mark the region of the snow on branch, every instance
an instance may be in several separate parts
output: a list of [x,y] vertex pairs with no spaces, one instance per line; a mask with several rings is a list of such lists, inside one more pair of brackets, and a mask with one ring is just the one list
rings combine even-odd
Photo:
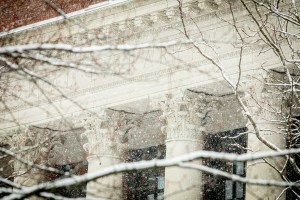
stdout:
[[185,41],[172,41],[161,43],[146,43],[134,45],[125,44],[119,45],[102,45],[80,46],[76,46],[68,44],[52,44],[52,43],[34,44],[18,45],[1,47],[0,50],[0,54],[13,53],[23,53],[24,51],[35,50],[58,50],[67,51],[75,53],[85,53],[98,52],[111,50],[126,51],[142,49],[155,48],[163,48],[184,44],[189,44],[193,43],[189,40]]
[[186,162],[198,159],[214,159],[230,161],[235,162],[242,162],[262,159],[263,158],[269,158],[300,153],[300,149],[291,149],[287,150],[283,150],[279,152],[271,151],[255,153],[248,153],[240,155],[236,154],[228,153],[224,153],[208,151],[199,151],[187,154],[182,156],[169,159],[159,160],[143,161],[131,163],[124,163],[111,166],[104,169],[83,175],[79,176],[71,176],[73,177],[57,180],[52,182],[44,183],[29,187],[24,187],[16,193],[10,195],[3,198],[3,200],[7,200],[22,199],[34,194],[37,194],[41,192],[59,188],[66,187],[80,183],[87,182],[94,180],[98,178],[106,176],[117,173],[135,170],[150,169],[148,168],[177,166],[182,167],[205,171],[211,173],[215,175],[224,176],[240,182],[259,185],[283,187],[300,186],[300,183],[277,181],[273,180],[253,179],[244,178],[236,175],[230,175],[224,172],[218,170],[208,169],[206,167],[199,165],[188,165],[184,162]]

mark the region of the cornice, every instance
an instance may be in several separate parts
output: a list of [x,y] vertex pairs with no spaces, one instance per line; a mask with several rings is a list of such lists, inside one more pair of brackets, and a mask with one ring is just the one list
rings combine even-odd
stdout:
[[98,11],[97,10],[109,7],[114,6],[117,4],[123,3],[129,0],[109,0],[106,2],[101,2],[97,4],[89,6],[89,7],[76,11],[69,13],[68,12],[65,16],[61,16],[55,17],[38,22],[19,27],[13,29],[8,31],[0,32],[0,38],[11,34],[17,33],[44,26],[54,24],[52,23],[57,23],[66,19],[65,18],[69,19],[72,18],[87,14],[94,11]]
[[[168,75],[168,74],[192,69],[192,67],[182,67],[176,64],[176,66],[152,72],[137,75],[129,78],[116,81],[104,84],[97,85],[93,87],[87,88],[83,88],[83,89],[71,92],[64,94],[69,98],[74,99],[74,98],[88,94],[94,94],[103,91],[131,84],[136,82],[159,79],[161,77]],[[51,98],[33,101],[30,105],[23,103],[16,106],[10,107],[9,112],[14,112],[27,109],[32,107],[32,105],[36,106],[36,107],[48,104],[49,100],[53,103],[58,102],[66,98],[59,96]],[[240,51],[239,50],[227,53],[221,54],[217,57],[221,60],[226,60],[234,58],[240,56]],[[211,64],[207,59],[203,59],[195,62],[187,63],[191,66],[195,66],[194,68],[201,66]],[[256,45],[258,46],[253,46],[243,51],[243,55],[249,55],[259,50],[264,46],[260,46]],[[2,109],[0,113],[8,113],[8,110]]]
[[[89,34],[90,30],[91,31],[97,32],[97,37],[103,39],[105,43],[113,43],[117,42],[121,38],[125,38],[126,40],[134,38],[138,36],[145,36],[145,34],[149,34],[158,33],[169,30],[176,29],[182,26],[182,24],[180,21],[180,15],[179,11],[178,6],[173,6],[171,7],[164,8],[156,11],[141,15],[137,15],[134,17],[129,17],[123,20],[104,24],[92,29],[86,30],[85,32],[81,32],[71,35],[63,37],[76,43],[76,39],[79,35],[81,38]],[[216,16],[220,17],[231,14],[231,10],[224,2],[223,7],[221,7],[220,3],[216,3],[213,1],[206,0],[205,2],[193,1],[183,4],[183,16],[185,19],[185,24],[190,25],[199,22],[210,20]],[[242,10],[242,5],[235,5],[232,7],[232,11],[237,14],[243,15],[243,13],[238,11]],[[215,0],[218,2],[221,0]]]
[[[180,18],[179,10],[177,4],[172,4],[168,2],[166,5],[164,1],[161,1],[165,8],[152,11],[147,11],[143,14],[136,14],[133,16],[124,18],[124,16],[118,19],[117,14],[113,14],[117,16],[115,17],[110,16],[111,20],[105,20],[106,16],[98,16],[92,20],[96,20],[100,17],[103,22],[98,22],[94,28],[85,28],[84,31],[80,31],[77,33],[70,35],[70,33],[61,37],[66,38],[76,38],[76,35],[88,34],[88,32],[97,30],[98,34],[102,36],[102,37],[109,36],[109,42],[112,39],[122,38],[133,34],[137,34],[158,26],[168,26],[173,23],[179,22]],[[201,17],[203,21],[204,19],[210,19],[216,15],[221,16],[225,14],[229,14],[230,11],[227,5],[226,1],[220,0],[206,0],[202,1],[186,0],[184,4],[182,9],[184,17],[191,22],[191,19],[197,17],[197,18]],[[123,7],[131,7],[131,9],[138,10],[140,5],[140,1],[129,0],[131,1],[122,1]],[[96,22],[86,19],[82,19],[78,17],[73,19],[69,19],[71,23],[67,24],[67,28],[74,26],[76,20],[81,23],[86,23],[87,27],[92,23]],[[57,24],[57,28],[56,33],[64,29],[58,23],[53,22],[46,27],[52,26]],[[37,29],[36,30],[32,30],[34,37],[43,30]],[[234,4],[233,9],[236,14],[240,9]],[[92,13],[93,15],[97,15],[97,11]],[[122,6],[118,6],[116,9],[122,8]],[[224,14],[224,12],[224,5],[226,9]],[[18,35],[19,38],[23,37],[23,36]],[[126,10],[123,12],[131,12]],[[105,11],[107,10],[108,8],[103,10]],[[113,7],[109,9],[114,9]],[[75,20],[74,22],[71,20]],[[18,38],[14,39],[18,40]]]
[[[166,30],[177,28],[181,25],[177,7],[173,6],[133,18],[129,18],[125,20],[105,25],[99,28],[98,29],[107,35],[110,34],[112,38],[118,38],[122,37],[126,38],[126,36],[132,33],[137,34],[149,34]],[[170,68],[147,73],[134,76],[128,79],[119,80],[111,83],[97,85],[93,87],[81,89],[81,90],[64,94],[72,99],[87,94],[91,94],[98,93],[102,91],[130,84],[134,82],[157,79],[170,73],[179,72],[189,69],[185,67],[175,66]],[[186,18],[186,24],[190,24],[207,20],[218,15],[220,17],[231,13],[230,8],[220,9],[220,0],[211,1],[205,0],[207,1],[191,1],[185,4],[184,3],[183,11]],[[240,51],[233,51],[231,52],[219,55],[220,61],[240,56]],[[14,112],[27,109],[33,106],[23,103],[10,108],[9,112]],[[261,46],[256,46],[244,50],[244,55],[251,54],[261,48]],[[48,104],[49,100],[42,99],[32,102],[33,105],[38,106]],[[195,66],[209,64],[208,60],[205,59],[189,64]],[[50,99],[53,103],[63,100],[63,97],[54,97]],[[241,6],[234,6],[234,11],[240,10]],[[75,38],[80,34],[76,34],[71,36]],[[3,109],[0,113],[6,113],[7,111]],[[132,32],[126,30],[131,30]]]

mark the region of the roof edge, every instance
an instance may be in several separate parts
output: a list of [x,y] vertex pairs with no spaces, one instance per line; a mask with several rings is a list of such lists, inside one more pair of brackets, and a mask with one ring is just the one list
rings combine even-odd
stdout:
[[[130,0],[110,0],[106,2],[96,3],[98,4],[91,5],[86,8],[76,11],[66,14],[67,19],[68,18],[72,18],[85,14],[101,9],[106,8],[129,1]],[[0,38],[8,35],[24,31],[48,25],[52,23],[61,21],[65,19],[64,16],[58,16],[53,18],[52,18],[38,22],[23,26],[12,29],[8,31],[0,32]]]

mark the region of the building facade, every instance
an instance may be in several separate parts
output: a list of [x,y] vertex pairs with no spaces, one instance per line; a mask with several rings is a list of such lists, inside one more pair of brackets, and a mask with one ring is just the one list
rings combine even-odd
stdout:
[[[2,102],[0,127],[2,148],[11,150],[3,153],[3,159],[13,158],[9,165],[3,161],[3,177],[15,183],[25,186],[31,186],[55,180],[98,171],[117,164],[157,159],[170,159],[201,150],[239,154],[287,148],[286,115],[291,107],[289,94],[282,87],[289,82],[285,75],[286,67],[278,57],[253,30],[258,28],[246,8],[256,9],[251,3],[244,5],[244,1],[146,0],[101,1],[94,1],[84,4],[72,1],[65,7],[54,1],[47,1],[52,10],[49,15],[36,19],[27,18],[20,27],[6,25],[10,31],[0,33],[3,50],[0,54],[5,76],[1,76],[1,81],[10,92],[2,92]],[[294,199],[288,188],[269,185],[248,183],[216,175],[207,169],[215,169],[250,180],[286,181],[285,172],[280,172],[287,165],[284,157],[243,162],[235,162],[205,158],[191,161],[177,166],[136,170],[113,174],[71,187],[53,190],[53,194],[71,198],[82,197],[89,199],[225,199]],[[282,53],[289,52],[289,43],[282,43]],[[288,65],[293,77],[297,77],[297,70]],[[56,198],[38,193],[44,197],[31,196],[26,198]],[[299,41],[295,40],[292,45],[294,49],[299,49]],[[11,197],[9,191],[2,191],[2,197]],[[300,115],[296,107],[290,117]],[[9,184],[3,182],[3,187],[12,188]]]

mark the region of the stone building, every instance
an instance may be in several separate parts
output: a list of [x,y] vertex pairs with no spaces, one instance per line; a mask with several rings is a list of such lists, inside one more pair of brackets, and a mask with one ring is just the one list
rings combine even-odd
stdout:
[[[11,158],[5,157],[6,161],[1,163],[3,171],[1,175],[18,184],[29,186],[70,176],[59,172],[81,175],[118,164],[144,160],[171,158],[202,150],[241,154],[246,152],[270,150],[269,143],[280,149],[286,149],[286,137],[283,116],[288,108],[289,95],[282,92],[282,87],[272,87],[277,84],[287,82],[281,60],[271,51],[264,51],[266,45],[255,36],[247,37],[255,26],[243,4],[237,1],[209,0],[184,0],[181,5],[175,0],[142,0],[72,1],[64,2],[52,0],[35,4],[31,1],[25,2],[33,17],[16,9],[21,2],[3,5],[2,9],[16,10],[2,15],[0,39],[2,47],[13,46],[0,51],[2,69],[17,65],[30,71],[23,71],[16,67],[17,72],[0,79],[13,91],[11,95],[3,92],[1,110],[1,147],[11,150],[14,160],[7,164]],[[87,183],[52,191],[55,194],[72,198],[79,197],[113,199],[248,199],[289,199],[288,193],[281,187],[246,184],[210,174],[202,170],[195,170],[179,167],[165,167],[114,174]],[[250,179],[283,180],[277,170],[285,166],[283,157],[245,162],[232,162],[207,159],[195,160],[189,164],[200,164]],[[235,27],[244,29],[245,45],[241,51],[241,41]],[[256,126],[252,124],[243,105],[247,106]],[[283,51],[289,51],[287,45],[283,45]],[[296,109],[292,116],[299,116]],[[300,49],[297,39],[294,45]],[[256,128],[260,131],[260,135],[255,134]],[[65,44],[60,46],[51,46],[51,44]],[[297,69],[292,74],[297,78]],[[2,192],[3,197],[10,194]]]

